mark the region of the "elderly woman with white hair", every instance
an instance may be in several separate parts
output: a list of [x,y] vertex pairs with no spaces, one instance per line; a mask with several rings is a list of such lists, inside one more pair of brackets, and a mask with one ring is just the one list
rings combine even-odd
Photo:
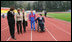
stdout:
[[[17,26],[17,30],[18,34],[22,33],[22,27],[21,23],[23,22],[23,16],[21,12],[21,9],[18,8],[17,11],[17,15],[16,13],[15,18]],[[20,30],[19,32],[19,28],[20,26]]]

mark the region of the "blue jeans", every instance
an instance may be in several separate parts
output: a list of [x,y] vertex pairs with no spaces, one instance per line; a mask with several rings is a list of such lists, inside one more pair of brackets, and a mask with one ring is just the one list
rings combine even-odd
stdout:
[[33,22],[31,20],[31,31],[32,29],[32,23],[33,25],[34,31],[35,29],[35,21]]

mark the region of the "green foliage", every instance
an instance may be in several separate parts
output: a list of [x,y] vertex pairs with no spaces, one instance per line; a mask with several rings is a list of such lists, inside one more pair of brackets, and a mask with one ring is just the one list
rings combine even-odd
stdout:
[[47,16],[59,19],[66,21],[71,22],[71,13],[48,13]]
[[28,5],[25,0],[25,2],[21,1],[17,2],[19,1],[1,1],[1,7],[7,7],[14,6],[16,8],[24,8],[28,10],[34,9],[34,10],[42,12],[44,10],[48,11],[49,12],[53,12],[57,11],[55,12],[60,11],[58,12],[62,11],[65,11],[69,9],[71,9],[71,1],[37,1],[31,4],[32,3],[28,3]]

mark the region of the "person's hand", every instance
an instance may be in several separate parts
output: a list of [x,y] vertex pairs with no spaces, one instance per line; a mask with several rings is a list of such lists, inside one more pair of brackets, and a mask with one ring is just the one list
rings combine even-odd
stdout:
[[23,22],[22,23],[23,25]]
[[37,22],[36,21],[36,23],[37,23]]
[[15,22],[16,24],[18,23],[16,22]]
[[36,23],[38,22],[36,21],[35,21]]
[[36,22],[36,19],[35,20]]

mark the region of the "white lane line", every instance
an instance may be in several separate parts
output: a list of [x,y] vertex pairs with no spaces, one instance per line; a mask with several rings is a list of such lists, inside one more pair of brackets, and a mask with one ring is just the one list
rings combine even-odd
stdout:
[[52,37],[55,41],[58,41],[52,34],[45,25],[45,28],[47,31]]
[[[5,41],[9,41],[11,37],[10,35],[9,38]],[[17,31],[16,29],[15,34]]]
[[62,20],[55,18],[53,18],[59,21],[60,21],[67,23],[71,23],[63,20]]
[[50,35],[52,36],[55,41],[58,41],[51,33],[47,28],[45,28]]
[[[66,21],[67,22],[62,21],[58,19],[52,18],[55,19],[57,23],[67,25],[65,24],[70,24]],[[68,25],[66,26],[70,27]],[[59,22],[61,21],[62,23]],[[52,21],[54,21],[53,19]]]
[[6,40],[7,42],[11,37],[11,36]]
[[8,25],[8,23],[4,22],[5,23],[1,23],[1,26],[6,25]]
[[4,24],[8,23],[8,22],[4,20],[5,21],[0,23],[2,24]]
[[31,31],[31,42],[32,40],[32,29]]
[[[58,41],[51,33],[47,28],[45,25],[45,28],[50,35],[52,36],[55,41]],[[48,22],[47,21],[47,23],[48,23]]]
[[[1,31],[5,30],[6,28],[7,30],[8,25],[7,23],[7,26],[4,26]],[[6,24],[4,22],[2,26]]]
[[58,29],[70,35],[72,34],[68,32],[61,28],[57,26],[53,23],[52,24],[49,20],[49,23],[53,25]]
[[3,30],[7,29],[8,26],[4,28],[0,31],[5,31]]

